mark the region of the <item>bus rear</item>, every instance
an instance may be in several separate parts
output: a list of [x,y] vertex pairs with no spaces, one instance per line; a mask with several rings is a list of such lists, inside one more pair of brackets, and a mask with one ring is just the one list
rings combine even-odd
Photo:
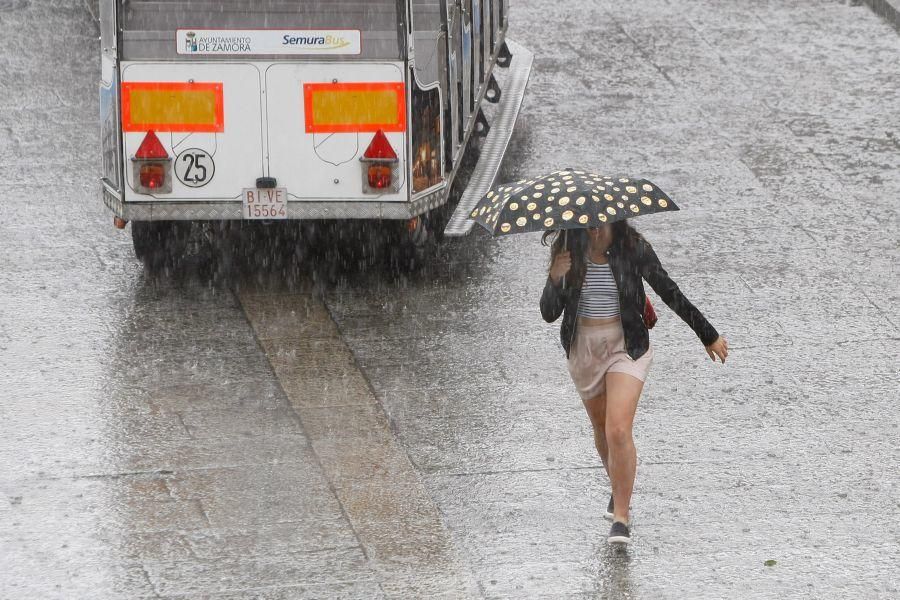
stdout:
[[316,218],[382,218],[394,206],[409,202],[407,143],[408,101],[397,0],[288,2],[133,0],[122,5],[118,16],[121,33],[119,56],[122,149],[121,198],[132,220]]

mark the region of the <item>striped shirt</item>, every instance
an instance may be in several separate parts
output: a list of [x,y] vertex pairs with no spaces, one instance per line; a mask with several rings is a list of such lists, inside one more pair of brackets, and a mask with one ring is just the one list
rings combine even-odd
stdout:
[[597,264],[588,260],[577,313],[577,317],[598,318],[608,318],[620,316],[620,310],[617,286],[610,268],[609,264]]

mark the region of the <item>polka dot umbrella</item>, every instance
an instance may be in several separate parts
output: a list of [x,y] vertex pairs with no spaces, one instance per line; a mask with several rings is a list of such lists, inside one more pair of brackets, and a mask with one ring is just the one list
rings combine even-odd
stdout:
[[650,181],[623,176],[600,175],[584,170],[564,169],[539,177],[496,186],[483,197],[470,214],[470,218],[496,236],[546,230],[589,228],[645,214],[679,210],[673,201]]

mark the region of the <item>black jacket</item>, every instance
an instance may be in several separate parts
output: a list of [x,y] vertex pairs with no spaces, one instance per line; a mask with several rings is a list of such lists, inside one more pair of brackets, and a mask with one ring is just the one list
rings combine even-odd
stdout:
[[[643,239],[634,252],[626,252],[618,246],[611,247],[608,254],[610,267],[618,288],[620,314],[627,352],[632,359],[639,359],[649,349],[649,334],[643,320],[643,312],[646,298],[642,280],[646,280],[663,301],[690,326],[706,347],[720,337],[716,330],[684,295],[662,266],[651,245]],[[560,336],[567,358],[577,326],[577,312],[581,291],[581,282],[564,289],[556,285],[548,278],[539,303],[544,321],[553,322],[563,313]]]

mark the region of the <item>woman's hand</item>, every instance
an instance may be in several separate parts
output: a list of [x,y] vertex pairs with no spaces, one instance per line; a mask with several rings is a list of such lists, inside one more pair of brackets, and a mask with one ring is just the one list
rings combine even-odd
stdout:
[[571,255],[569,251],[559,252],[554,259],[550,269],[549,275],[554,285],[559,285],[563,277],[568,273],[571,268],[572,263],[571,259]]
[[720,336],[711,344],[706,346],[706,350],[712,361],[715,362],[717,356],[721,361],[724,364],[728,354],[728,345],[727,341],[724,337]]

